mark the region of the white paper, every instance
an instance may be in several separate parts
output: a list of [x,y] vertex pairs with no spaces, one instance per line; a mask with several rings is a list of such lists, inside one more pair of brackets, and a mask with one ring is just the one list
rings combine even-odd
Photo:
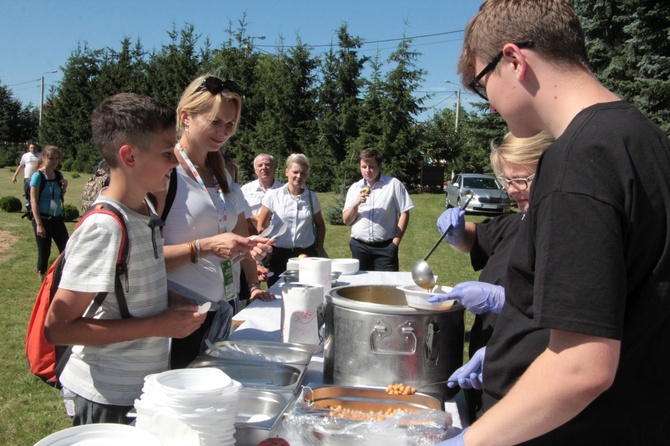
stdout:
[[330,292],[331,286],[331,260],[326,258],[312,257],[300,259],[299,266],[299,283],[313,285],[322,285],[324,295]]
[[301,343],[317,345],[320,343],[318,321],[318,312],[319,306],[323,301],[323,287],[319,285],[312,285],[297,283],[290,283],[282,285],[282,314],[281,318],[282,324],[281,329],[283,342],[294,343]]

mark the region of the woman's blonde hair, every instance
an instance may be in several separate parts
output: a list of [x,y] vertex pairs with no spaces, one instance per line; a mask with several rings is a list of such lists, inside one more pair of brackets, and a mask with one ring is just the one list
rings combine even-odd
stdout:
[[553,137],[543,131],[534,136],[526,138],[518,138],[508,132],[501,140],[494,140],[491,144],[490,162],[496,177],[504,176],[502,162],[518,165],[529,165],[536,166],[544,150],[555,141]]
[[286,160],[286,169],[290,168],[291,164],[297,164],[301,166],[305,170],[305,174],[308,175],[309,173],[310,163],[308,157],[301,153],[292,153]]
[[[183,92],[177,107],[177,138],[181,137],[185,129],[183,118],[180,112],[183,110],[189,115],[195,115],[203,113],[207,114],[208,123],[213,122],[223,103],[232,103],[236,108],[236,116],[233,129],[231,136],[235,134],[240,120],[242,107],[242,99],[240,95],[225,89],[217,94],[212,94],[208,89],[203,86],[205,79],[218,76],[209,73],[197,77],[189,84]],[[230,190],[226,176],[226,168],[225,161],[220,150],[207,153],[207,164],[212,170],[216,178],[224,193],[228,194]]]

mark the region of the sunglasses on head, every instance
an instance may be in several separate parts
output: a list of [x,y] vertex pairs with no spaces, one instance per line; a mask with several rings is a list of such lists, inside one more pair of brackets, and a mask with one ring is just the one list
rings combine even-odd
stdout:
[[200,85],[194,92],[194,94],[205,89],[213,95],[217,95],[224,91],[228,91],[237,95],[242,96],[242,91],[238,84],[233,81],[229,80],[225,80],[225,81],[213,76],[209,76],[204,79]]

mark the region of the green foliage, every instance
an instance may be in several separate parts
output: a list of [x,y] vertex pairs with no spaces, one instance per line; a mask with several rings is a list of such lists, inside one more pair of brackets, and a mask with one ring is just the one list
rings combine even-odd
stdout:
[[670,40],[667,33],[670,28],[670,3],[644,0],[574,0],[576,11],[580,15],[587,42],[587,50],[593,69],[600,81],[610,89],[635,105],[668,134],[670,134]]
[[15,170],[19,163],[22,154],[26,152],[28,148],[18,145],[5,145],[0,148],[0,167],[10,167]]
[[[317,191],[334,191],[357,176],[354,165],[357,153],[365,147],[378,147],[384,154],[385,172],[397,177],[410,188],[419,184],[422,165],[430,159],[444,165],[447,172],[489,172],[489,142],[507,132],[505,122],[484,103],[475,102],[460,108],[457,126],[454,110],[442,109],[424,123],[416,122],[428,96],[420,92],[425,73],[416,63],[419,55],[410,39],[403,39],[385,61],[378,53],[371,57],[363,54],[364,39],[351,34],[345,22],[337,31],[337,40],[325,53],[315,56],[313,48],[299,40],[296,46],[284,47],[282,36],[274,54],[254,47],[255,37],[248,35],[245,15],[234,24],[229,21],[222,44],[215,48],[188,23],[180,29],[173,25],[166,44],[147,52],[138,41],[123,37],[118,48],[93,49],[79,43],[62,67],[63,80],[47,94],[38,141],[57,145],[63,152],[62,168],[90,173],[100,158],[90,139],[90,112],[103,98],[124,90],[147,94],[175,107],[184,88],[197,75],[208,72],[237,81],[244,90],[244,104],[237,134],[226,144],[240,168],[240,180],[254,179],[252,160],[260,152],[272,153],[281,164],[290,153],[305,153],[312,162],[309,187]],[[670,41],[666,32],[670,27],[670,3],[641,0],[573,0],[583,25],[594,71],[604,84],[638,107],[670,134]],[[0,141],[15,141],[8,147],[17,148],[37,134],[37,110],[30,106],[24,108],[11,97],[11,91],[0,84]],[[16,165],[23,149],[9,153],[0,149],[0,166]]]
[[6,212],[13,213],[22,211],[22,201],[14,196],[5,196],[0,199],[0,209]]
[[331,203],[325,208],[324,215],[325,220],[332,225],[343,226],[344,224],[342,215],[346,199],[346,191],[348,190],[344,187],[340,187],[340,193],[335,195]]
[[79,173],[75,172],[74,171],[71,175],[71,178],[76,179],[76,178],[80,178],[81,175]]
[[71,222],[76,221],[79,217],[79,210],[76,206],[69,204],[64,204],[62,209],[62,213],[63,219],[67,222]]

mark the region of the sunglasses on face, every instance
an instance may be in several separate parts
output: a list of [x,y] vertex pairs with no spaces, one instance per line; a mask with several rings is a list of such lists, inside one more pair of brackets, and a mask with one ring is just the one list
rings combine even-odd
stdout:
[[[495,68],[502,58],[504,53],[502,51],[496,55],[490,63],[484,67],[478,75],[468,84],[471,89],[482,98],[488,102],[488,98],[486,90],[486,86],[479,84],[480,80]],[[513,43],[519,48],[530,48],[534,46],[534,42],[532,40],[528,40],[517,43]]]
[[228,91],[237,95],[242,96],[242,91],[238,84],[233,81],[229,80],[222,80],[216,77],[211,76],[205,78],[200,85],[194,92],[194,94],[205,89],[213,95],[217,95],[224,91]]

